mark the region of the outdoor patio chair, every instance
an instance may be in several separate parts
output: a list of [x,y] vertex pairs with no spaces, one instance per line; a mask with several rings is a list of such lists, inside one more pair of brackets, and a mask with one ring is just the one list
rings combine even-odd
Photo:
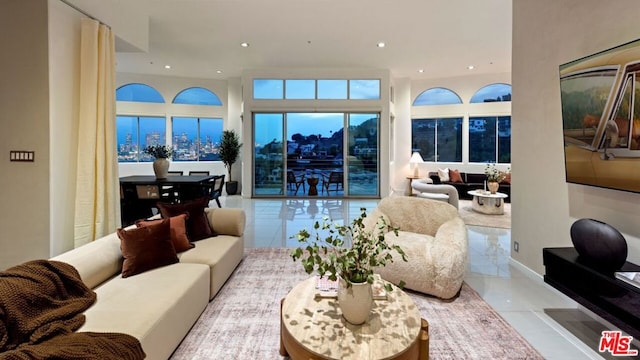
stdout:
[[332,184],[335,184],[335,188],[333,189],[336,193],[340,190],[344,190],[343,186],[344,184],[344,171],[332,171],[327,175],[323,175],[322,190],[322,194],[326,190],[328,195],[330,192]]
[[301,173],[297,175],[291,170],[287,170],[287,187],[288,191],[293,191],[295,196],[297,193],[301,185],[302,185],[303,189],[303,193],[306,192],[305,181],[305,174]]

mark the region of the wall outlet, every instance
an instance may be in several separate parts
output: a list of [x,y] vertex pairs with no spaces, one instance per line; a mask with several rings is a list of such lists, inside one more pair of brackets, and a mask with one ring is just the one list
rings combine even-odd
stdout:
[[516,240],[515,242],[514,240],[513,249],[515,252],[519,252],[519,244]]

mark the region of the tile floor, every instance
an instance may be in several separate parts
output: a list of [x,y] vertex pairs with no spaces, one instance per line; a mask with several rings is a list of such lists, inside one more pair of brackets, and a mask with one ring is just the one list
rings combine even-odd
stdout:
[[[576,303],[544,283],[541,276],[532,272],[510,259],[510,230],[488,227],[468,226],[470,264],[465,280],[475,290],[547,359],[603,359],[594,347],[589,347],[545,313],[544,309],[568,309],[574,313],[584,314]],[[245,210],[247,217],[245,240],[245,247],[297,247],[297,242],[289,238],[302,228],[310,228],[315,221],[321,219],[325,215],[331,216],[333,220],[350,220],[359,215],[359,209],[364,206],[370,211],[376,206],[377,200],[292,199],[287,200],[257,199],[248,199],[235,196],[222,199],[224,207],[239,207]],[[574,318],[569,320],[585,322],[585,318],[592,320],[589,316],[584,316],[579,319]]]

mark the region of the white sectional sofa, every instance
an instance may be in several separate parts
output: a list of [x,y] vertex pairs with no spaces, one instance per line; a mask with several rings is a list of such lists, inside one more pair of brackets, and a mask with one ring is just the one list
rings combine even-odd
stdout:
[[77,331],[114,332],[130,334],[139,340],[149,360],[163,360],[169,358],[208,304],[209,300],[213,299],[242,259],[244,251],[244,239],[245,215],[243,210],[227,208],[206,208],[205,213],[216,236],[197,241],[194,248],[178,254],[180,261],[174,264],[158,268],[125,278],[121,277],[123,259],[120,249],[120,238],[114,233],[50,259],[70,263],[77,269],[83,281],[97,293],[97,302],[85,312],[87,322]]

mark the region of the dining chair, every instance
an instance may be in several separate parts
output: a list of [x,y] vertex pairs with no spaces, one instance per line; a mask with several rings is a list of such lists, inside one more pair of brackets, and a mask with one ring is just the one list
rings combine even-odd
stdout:
[[203,190],[205,195],[211,200],[215,200],[219,208],[221,208],[221,204],[219,198],[222,194],[224,183],[225,175],[216,175],[203,184]]
[[[174,203],[179,201],[179,192],[177,191],[176,190],[174,186],[170,185],[166,185],[161,187],[161,199],[168,202]],[[182,171],[168,171],[167,174],[173,176],[183,176],[184,172]]]
[[210,175],[210,172],[208,171],[189,171],[189,176],[196,175]]

